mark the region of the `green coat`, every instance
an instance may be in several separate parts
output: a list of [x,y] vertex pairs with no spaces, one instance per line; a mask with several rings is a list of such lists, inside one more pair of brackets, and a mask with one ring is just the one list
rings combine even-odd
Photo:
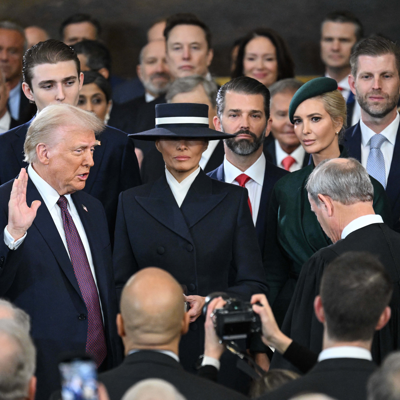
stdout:
[[[313,163],[300,170],[287,175],[277,182],[271,195],[268,213],[266,241],[265,245],[264,260],[268,284],[270,289],[269,300],[279,324],[281,324],[291,299],[302,266],[315,252],[333,243],[323,231],[315,215],[311,210],[307,192],[305,186],[308,178],[314,168]],[[375,213],[381,215],[385,223],[391,227],[391,211],[385,191],[380,183],[371,177],[374,188],[374,200],[373,204]],[[345,157],[342,151],[341,157]]]

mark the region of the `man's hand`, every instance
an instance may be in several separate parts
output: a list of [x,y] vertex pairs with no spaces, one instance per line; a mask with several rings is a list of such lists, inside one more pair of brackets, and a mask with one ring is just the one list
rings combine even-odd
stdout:
[[219,338],[216,333],[212,319],[211,315],[215,309],[221,308],[227,303],[220,297],[219,297],[212,300],[208,306],[205,324],[205,334],[204,355],[219,360],[221,356],[225,350],[225,346],[219,343]]
[[190,303],[190,311],[189,309],[188,314],[190,317],[190,322],[194,322],[202,313],[202,310],[205,303],[205,297],[194,295],[190,295],[192,296],[185,296],[186,302]]
[[[253,304],[253,311],[259,315],[261,320],[262,326],[262,340],[266,345],[274,347],[279,353],[283,354],[287,349],[292,342],[292,340],[281,332],[277,324],[272,311],[268,302],[264,294],[257,294],[252,296],[251,300],[251,304]],[[262,306],[255,304],[255,303],[259,302]]]
[[28,179],[28,175],[25,169],[23,167],[17,180],[15,178],[13,185],[8,206],[9,206],[9,213],[7,230],[14,239],[15,241],[23,237],[34,221],[38,209],[41,204],[41,202],[37,200],[32,202],[31,208],[28,206],[26,200],[26,194]]

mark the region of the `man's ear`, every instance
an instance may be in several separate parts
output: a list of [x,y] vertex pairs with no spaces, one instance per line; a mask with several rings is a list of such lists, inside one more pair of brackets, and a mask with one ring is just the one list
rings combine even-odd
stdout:
[[350,88],[350,89],[355,96],[356,94],[355,83],[355,79],[353,75],[351,73],[348,77],[348,81]]
[[185,335],[188,331],[189,329],[190,317],[188,313],[189,312],[185,312],[182,320],[181,335]]
[[49,150],[48,145],[47,145],[43,143],[39,143],[36,147],[36,153],[38,161],[42,164],[47,165],[49,164],[50,160],[49,154]]
[[125,328],[124,326],[124,322],[121,314],[119,313],[118,312],[116,319],[117,329],[118,335],[122,338],[126,336]]
[[110,75],[110,73],[108,69],[104,67],[100,69],[99,68],[98,73],[99,73],[106,79],[108,79]]
[[268,120],[266,129],[265,133],[265,137],[266,139],[269,135],[271,131],[272,122],[272,118],[269,118]]
[[84,82],[84,75],[82,71],[79,76],[79,91],[81,90]]
[[222,132],[222,125],[220,120],[218,116],[214,116],[213,118],[213,122],[215,129],[216,130]]
[[318,294],[315,298],[314,303],[314,310],[316,317],[319,322],[323,323],[325,322],[325,318],[324,311],[321,298]]
[[33,92],[29,86],[26,82],[23,82],[22,85],[22,89],[25,95],[31,102],[35,102],[34,95],[33,97]]
[[141,66],[139,63],[136,68],[137,75],[140,81],[142,82],[142,73]]
[[30,380],[29,382],[28,391],[28,400],[35,400],[36,389],[37,383],[37,379],[34,375]]
[[382,313],[375,328],[377,331],[382,329],[388,322],[391,316],[391,308],[388,306],[387,306]]
[[324,208],[328,216],[330,217],[333,215],[334,209],[334,205],[332,199],[328,196],[320,194],[318,194],[318,199],[320,203],[318,206]]

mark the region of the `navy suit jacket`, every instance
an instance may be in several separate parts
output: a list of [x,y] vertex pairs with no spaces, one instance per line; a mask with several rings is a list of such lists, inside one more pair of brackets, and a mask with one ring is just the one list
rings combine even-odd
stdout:
[[[400,136],[400,125],[396,137],[392,161],[387,182],[386,191],[392,211],[393,223],[393,229],[400,233],[400,155],[400,140],[398,140]],[[345,131],[344,145],[348,152],[349,157],[352,157],[361,162],[361,133],[360,122]]]
[[[97,137],[102,144],[96,147],[94,154],[94,165],[91,169],[84,190],[101,201],[105,209],[111,240],[113,237],[119,193],[130,188],[141,184],[140,174],[133,141],[123,132],[117,129],[107,126],[105,130]],[[1,185],[15,178],[19,173],[21,168],[28,166],[23,160],[23,149],[27,131],[33,119],[28,122],[0,135],[0,185]]]
[[[276,153],[275,142],[275,138],[274,140],[269,142],[266,147],[268,154],[272,157],[270,157],[269,161],[271,161],[274,165],[279,167],[277,164]],[[310,160],[310,155],[307,153],[305,153],[303,161],[301,168],[302,168],[308,165]]]
[[[227,291],[248,301],[253,293],[267,293],[267,287],[256,235],[247,203],[247,190],[211,179],[201,171],[192,184],[180,208],[179,207],[166,180],[165,175],[154,182],[137,187],[121,193],[119,202],[115,235],[114,266],[117,294],[118,296],[126,282],[136,271],[149,266],[154,266],[164,269],[173,275],[181,285],[188,289],[186,294],[205,296],[216,291]],[[203,353],[204,341],[204,318],[200,317],[190,325],[189,333],[181,338],[180,362],[187,368],[194,370],[194,365],[199,355]]]
[[[256,228],[259,245],[263,255],[264,253],[265,240],[266,228],[268,203],[270,194],[276,182],[281,178],[289,173],[281,168],[277,167],[267,160],[266,159],[266,164],[264,176],[264,179],[259,209],[256,224]],[[222,163],[218,168],[211,172],[206,175],[212,178],[220,181],[225,182],[224,167]]]
[[[86,307],[79,288],[69,256],[51,216],[35,185],[29,180],[27,190],[27,201],[29,205],[35,200],[40,200],[42,203],[24,241],[17,250],[11,250],[5,245],[4,240],[0,240],[0,296],[8,299],[30,315],[32,324],[31,333],[37,349],[37,365],[36,374],[38,381],[37,400],[48,399],[51,393],[61,385],[58,370],[58,355],[63,352],[76,351],[81,353],[85,351],[88,324]],[[117,365],[122,358],[115,322],[117,307],[116,296],[113,281],[111,246],[104,209],[99,201],[81,190],[71,195],[85,230],[91,250],[103,315],[108,352],[106,365],[110,368]],[[2,233],[8,221],[8,203],[13,182],[0,186],[0,228]]]

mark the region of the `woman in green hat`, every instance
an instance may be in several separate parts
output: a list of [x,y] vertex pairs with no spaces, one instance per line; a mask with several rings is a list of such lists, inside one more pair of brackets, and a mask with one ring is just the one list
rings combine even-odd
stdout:
[[[337,87],[336,80],[323,77],[310,80],[298,90],[292,99],[289,110],[289,117],[294,126],[295,133],[307,153],[311,155],[310,163],[307,167],[286,176],[277,182],[272,194],[268,212],[266,244],[264,258],[266,267],[267,281],[270,287],[270,295],[269,299],[279,324],[281,324],[290,302],[301,267],[316,251],[332,243],[322,230],[315,215],[311,210],[305,186],[306,182],[314,167],[324,160],[342,157],[347,157],[346,150],[339,144],[345,130],[346,114],[346,102]],[[379,182],[371,178],[374,188],[374,208],[376,213],[381,215],[385,222],[390,224],[390,208],[383,188]]]

